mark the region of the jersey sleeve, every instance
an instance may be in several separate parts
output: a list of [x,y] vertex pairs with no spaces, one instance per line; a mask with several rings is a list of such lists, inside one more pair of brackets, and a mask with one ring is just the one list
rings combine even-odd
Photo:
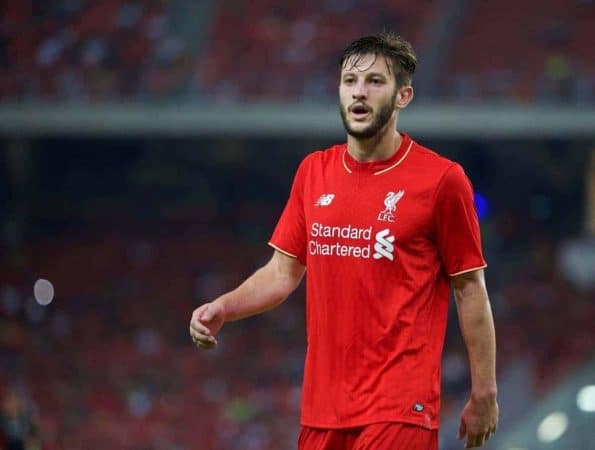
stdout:
[[434,225],[439,253],[447,273],[452,276],[483,268],[487,266],[482,253],[481,240],[478,217],[475,209],[473,189],[470,181],[461,166],[454,163],[447,171],[442,178],[436,192],[434,208]]
[[305,179],[307,170],[306,168],[308,159],[305,159],[300,165],[294,178],[288,201],[278,221],[269,243],[270,246],[281,252],[298,259],[302,264],[306,265],[306,239],[307,241],[304,207],[304,195]]

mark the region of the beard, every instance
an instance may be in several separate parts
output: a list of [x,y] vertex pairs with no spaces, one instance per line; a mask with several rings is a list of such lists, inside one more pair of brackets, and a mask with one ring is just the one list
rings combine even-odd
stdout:
[[347,111],[343,104],[340,104],[340,113],[344,128],[349,135],[357,139],[368,139],[377,135],[386,125],[389,121],[394,111],[394,104],[397,94],[396,89],[390,100],[380,106],[378,113],[374,115],[372,122],[366,127],[360,130],[354,130],[348,121],[347,115]]

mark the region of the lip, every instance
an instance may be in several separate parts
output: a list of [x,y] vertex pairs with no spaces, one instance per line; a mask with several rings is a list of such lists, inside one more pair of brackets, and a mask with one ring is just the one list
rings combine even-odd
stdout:
[[[364,104],[355,104],[350,107],[350,113],[354,120],[359,121],[364,121],[371,113],[371,108],[368,106]],[[361,107],[365,108],[365,112],[354,112],[354,108],[360,108],[361,110]]]
[[354,120],[357,121],[363,121],[367,119],[367,118],[370,114],[369,112],[361,113],[354,113],[352,112],[351,114]]

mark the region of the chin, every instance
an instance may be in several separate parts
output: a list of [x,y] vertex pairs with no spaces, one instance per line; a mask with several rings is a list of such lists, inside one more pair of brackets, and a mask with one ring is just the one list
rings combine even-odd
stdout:
[[366,122],[363,123],[359,122],[352,123],[354,122],[350,123],[350,128],[353,132],[358,133],[364,133],[370,129],[370,123]]
[[364,127],[360,129],[357,129],[351,128],[348,130],[348,134],[355,138],[360,139],[368,139],[374,137],[377,133],[371,131],[369,127]]

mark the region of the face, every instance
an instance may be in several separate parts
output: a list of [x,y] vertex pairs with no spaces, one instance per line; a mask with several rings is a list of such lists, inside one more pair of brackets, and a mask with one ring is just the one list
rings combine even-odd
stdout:
[[348,134],[359,139],[365,139],[373,137],[385,128],[395,113],[395,102],[397,94],[397,90],[394,77],[387,67],[387,63],[384,57],[371,54],[362,56],[355,66],[352,60],[348,60],[341,71],[340,90],[340,111],[343,124]]

